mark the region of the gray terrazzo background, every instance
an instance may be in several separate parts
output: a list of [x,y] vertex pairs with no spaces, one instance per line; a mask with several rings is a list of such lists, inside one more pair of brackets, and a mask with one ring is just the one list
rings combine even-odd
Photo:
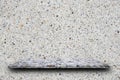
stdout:
[[[120,25],[120,0],[42,0],[0,0],[0,80],[120,80]],[[25,58],[39,59],[39,58],[43,59],[50,58],[59,58],[63,59],[68,58],[70,59],[75,58],[93,58],[108,64],[112,67],[110,71],[23,71],[17,72],[19,71],[12,71],[8,69],[8,65],[17,61],[21,59],[27,59]]]

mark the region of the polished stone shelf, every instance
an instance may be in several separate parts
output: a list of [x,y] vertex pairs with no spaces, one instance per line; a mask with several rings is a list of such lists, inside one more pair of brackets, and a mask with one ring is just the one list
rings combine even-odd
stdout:
[[63,60],[64,59],[39,59],[35,60],[31,59],[27,59],[25,60],[21,60],[13,64],[10,64],[8,67],[11,69],[21,69],[25,68],[28,69],[32,69],[33,67],[33,69],[37,68],[46,69],[63,69],[61,68],[65,69],[66,67],[66,69],[77,68],[82,68],[80,69],[84,68],[83,69],[87,68],[90,69],[88,68],[93,69],[99,69],[97,68],[102,69],[107,69],[110,67],[108,65],[96,60],[92,59],[75,59],[71,60],[67,59]]

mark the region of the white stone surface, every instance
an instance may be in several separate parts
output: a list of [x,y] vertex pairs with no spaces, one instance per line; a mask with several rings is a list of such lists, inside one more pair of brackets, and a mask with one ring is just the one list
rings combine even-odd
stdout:
[[[120,80],[120,25],[120,0],[42,0],[0,0],[0,80]],[[93,58],[98,60],[102,62],[108,63],[111,67],[110,71],[103,72],[99,71],[66,71],[68,72],[60,71],[52,71],[48,72],[44,71],[22,72],[13,72],[8,69],[8,65],[17,61],[20,59],[33,58],[31,59],[48,58],[59,58],[59,57],[63,59],[68,58],[70,59],[75,58]]]

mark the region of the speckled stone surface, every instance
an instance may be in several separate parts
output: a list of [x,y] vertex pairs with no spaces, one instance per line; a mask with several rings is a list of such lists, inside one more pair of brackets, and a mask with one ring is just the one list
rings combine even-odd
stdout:
[[75,68],[80,69],[102,69],[106,70],[104,69],[109,69],[109,65],[103,63],[99,61],[92,59],[69,59],[71,60],[67,59],[59,59],[61,58],[57,59],[53,59],[53,58],[51,59],[37,59],[39,60],[27,59],[18,61],[13,64],[10,64],[8,67],[8,68],[13,69],[24,69],[22,68],[27,69],[35,69],[35,68],[39,69],[37,68],[42,69],[68,69],[66,68],[71,69],[77,69]]
[[[120,80],[120,25],[120,0],[42,0],[0,0],[0,80]],[[35,71],[13,72],[8,69],[8,65],[17,61],[21,59],[25,59],[28,58],[36,59],[53,58],[63,58],[61,59],[70,58],[68,59],[77,58],[93,58],[110,65],[111,69],[110,71],[104,71],[106,72],[98,71],[45,71],[39,72],[41,71]]]

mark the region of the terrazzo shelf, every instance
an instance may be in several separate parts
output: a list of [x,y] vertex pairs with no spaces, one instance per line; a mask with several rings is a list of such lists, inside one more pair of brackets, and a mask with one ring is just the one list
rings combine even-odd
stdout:
[[30,68],[35,69],[35,68],[50,69],[65,69],[63,68],[68,69],[74,68],[72,69],[76,68],[74,69],[78,68],[76,69],[82,68],[80,69],[84,68],[93,69],[99,69],[97,68],[103,69],[107,69],[110,67],[108,65],[96,60],[90,59],[78,59],[68,60],[56,59],[58,60],[52,59],[53,60],[47,59],[42,59],[36,60],[29,59],[25,60],[22,60],[17,62],[13,64],[10,64],[8,67],[11,69],[24,69],[22,68],[28,69],[32,69]]

